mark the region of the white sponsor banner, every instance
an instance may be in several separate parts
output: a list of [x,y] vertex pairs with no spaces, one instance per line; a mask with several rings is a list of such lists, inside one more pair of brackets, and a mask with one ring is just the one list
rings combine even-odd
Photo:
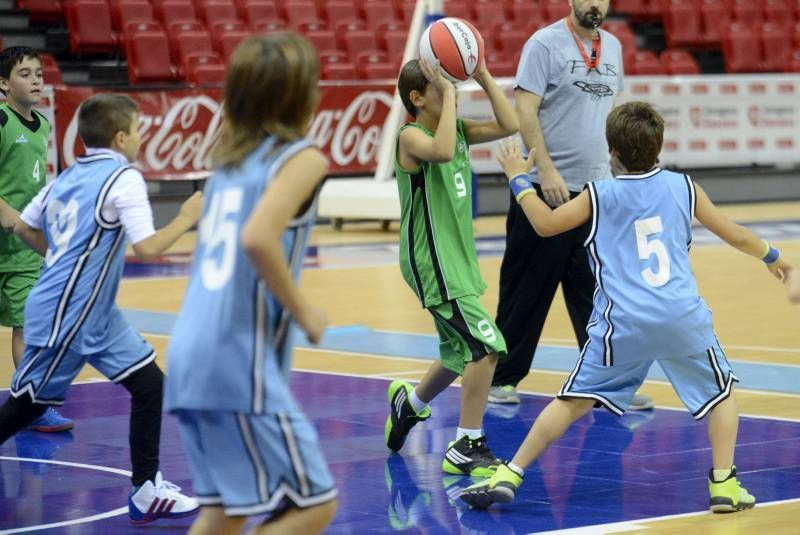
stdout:
[[[664,166],[681,167],[723,167],[800,164],[800,75],[769,75],[713,76],[669,76],[642,77],[631,76],[626,79],[626,91],[619,97],[619,102],[641,100],[653,104],[664,117],[666,124],[663,149],[659,160]],[[493,118],[489,101],[477,84],[469,83],[460,88],[458,111],[461,117],[483,120]],[[500,168],[494,157],[497,142],[471,147],[473,167],[478,174],[500,172]],[[506,79],[498,82],[513,100],[513,79]]]

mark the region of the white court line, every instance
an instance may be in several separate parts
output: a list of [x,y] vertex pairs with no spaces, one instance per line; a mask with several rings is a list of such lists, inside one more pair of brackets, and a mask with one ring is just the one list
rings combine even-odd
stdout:
[[[17,528],[9,530],[0,531],[0,534],[6,534],[21,533],[46,529],[56,528],[85,523],[92,522],[103,519],[122,515],[128,512],[128,507],[126,506],[114,510],[90,516],[64,521]],[[106,472],[122,475],[128,477],[132,475],[130,471],[104,466],[53,460],[47,460],[32,458],[27,458],[0,456],[0,461],[16,461],[60,465]]]
[[[567,529],[562,529],[543,532],[529,532],[541,535],[555,534],[566,535],[592,535],[614,533],[619,533],[650,529],[659,527],[653,526],[653,527],[641,525],[642,522],[654,522],[682,518],[687,518],[701,516],[713,516],[714,514],[707,510],[696,512],[640,519],[633,521],[626,521]],[[757,508],[800,502],[800,498],[760,503],[755,504]]]

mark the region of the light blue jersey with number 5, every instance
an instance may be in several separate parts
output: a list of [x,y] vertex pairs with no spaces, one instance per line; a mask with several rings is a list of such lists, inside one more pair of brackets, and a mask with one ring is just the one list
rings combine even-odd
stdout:
[[[241,245],[240,236],[244,225],[283,164],[299,151],[311,145],[305,139],[289,144],[280,144],[273,138],[269,138],[236,168],[216,170],[207,183],[196,251],[188,288],[169,344],[166,401],[167,409],[215,409],[260,414],[296,409],[288,384],[292,343],[291,319],[258,276]],[[283,236],[284,253],[294,277],[298,276],[315,209],[312,203],[305,213],[292,223]]]
[[688,255],[692,239],[691,226],[696,200],[694,184],[688,176],[656,168],[645,174],[616,176],[616,179],[587,183],[592,206],[592,227],[586,245],[596,282],[593,312],[587,330],[593,347],[603,347],[603,364],[607,366],[623,362],[695,355],[714,345],[715,341],[710,311],[698,292]]

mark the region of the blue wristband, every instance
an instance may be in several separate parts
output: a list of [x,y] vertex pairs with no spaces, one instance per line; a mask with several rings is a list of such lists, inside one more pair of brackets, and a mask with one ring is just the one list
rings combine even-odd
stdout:
[[774,247],[770,243],[768,253],[761,259],[767,264],[771,264],[778,260],[780,254],[778,249]]
[[533,192],[534,188],[529,179],[529,175],[525,174],[521,174],[516,176],[509,182],[509,186],[517,201],[529,193]]

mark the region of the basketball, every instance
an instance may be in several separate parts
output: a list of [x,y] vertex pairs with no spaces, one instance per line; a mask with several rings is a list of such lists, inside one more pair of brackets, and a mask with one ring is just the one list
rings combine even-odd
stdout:
[[438,61],[446,78],[454,82],[464,81],[470,78],[476,73],[484,54],[484,44],[482,36],[472,24],[462,19],[449,17],[438,20],[430,25],[424,32],[420,40],[420,57],[431,63]]

